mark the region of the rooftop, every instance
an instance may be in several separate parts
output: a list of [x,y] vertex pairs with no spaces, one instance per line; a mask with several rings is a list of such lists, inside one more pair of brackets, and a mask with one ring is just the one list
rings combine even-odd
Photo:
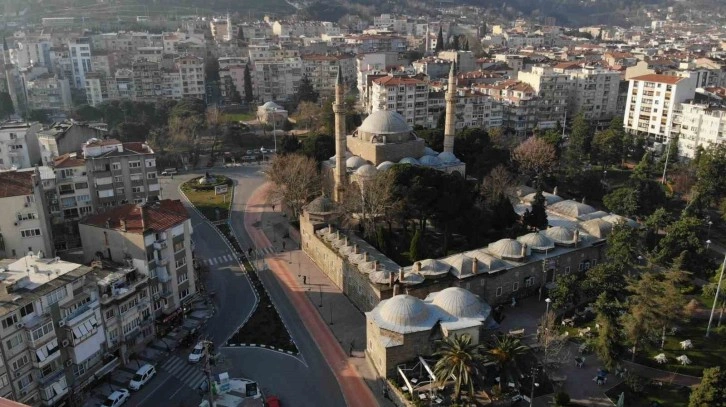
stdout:
[[0,271],[0,281],[8,285],[29,290],[33,290],[42,285],[82,266],[81,264],[67,262],[56,258],[42,258],[42,252],[35,254],[31,252],[23,258],[16,260],[5,267],[4,271]]
[[32,182],[33,173],[31,172],[5,171],[7,172],[0,172],[0,198],[4,198],[18,196],[33,195],[33,180]]
[[657,74],[648,74],[632,78],[631,80],[652,82],[668,84],[676,84],[687,78],[677,76]]
[[146,231],[164,231],[189,219],[189,215],[180,200],[172,200],[167,199],[156,202],[148,203],[143,205],[127,204],[121,205],[105,212],[90,216],[80,223],[101,228],[117,230],[129,233],[143,234]]

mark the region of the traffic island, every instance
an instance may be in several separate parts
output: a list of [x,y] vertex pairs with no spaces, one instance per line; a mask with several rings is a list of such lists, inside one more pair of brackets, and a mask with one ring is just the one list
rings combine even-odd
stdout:
[[226,221],[229,215],[233,193],[233,183],[231,179],[225,176],[219,175],[208,174],[192,179],[182,184],[180,188],[189,201],[193,204],[198,211],[211,222]]

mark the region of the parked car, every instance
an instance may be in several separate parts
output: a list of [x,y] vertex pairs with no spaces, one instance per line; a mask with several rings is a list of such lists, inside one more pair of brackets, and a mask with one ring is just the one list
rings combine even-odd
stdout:
[[169,176],[178,174],[178,170],[175,168],[167,168],[163,170],[161,174],[163,176]]
[[281,404],[279,400],[276,396],[268,396],[265,401],[267,407],[281,407]]
[[102,407],[117,407],[122,405],[128,400],[130,396],[130,392],[126,389],[119,389],[110,394],[101,404]]
[[188,358],[188,362],[191,363],[197,363],[201,360],[204,355],[205,349],[203,342],[199,342],[193,349],[189,355]]
[[139,368],[131,380],[129,386],[130,390],[137,391],[149,381],[153,378],[156,373],[155,367],[150,364],[146,364]]

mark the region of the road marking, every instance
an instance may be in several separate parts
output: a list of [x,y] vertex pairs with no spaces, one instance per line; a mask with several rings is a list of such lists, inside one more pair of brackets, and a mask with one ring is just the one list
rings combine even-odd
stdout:
[[228,262],[233,260],[233,257],[229,255],[224,256],[225,260],[228,261]]
[[199,364],[190,364],[186,361],[176,356],[171,356],[161,367],[161,368],[192,389],[196,389],[204,378],[204,374],[201,370]]
[[182,389],[181,387],[169,397],[169,399],[173,399],[174,396],[179,393]]
[[215,265],[217,264],[216,259],[211,259],[209,260],[211,264],[211,265]]
[[171,377],[168,377],[162,382],[152,391],[138,403],[138,405],[142,405],[147,399],[156,393],[156,391],[157,391],[171,379]]

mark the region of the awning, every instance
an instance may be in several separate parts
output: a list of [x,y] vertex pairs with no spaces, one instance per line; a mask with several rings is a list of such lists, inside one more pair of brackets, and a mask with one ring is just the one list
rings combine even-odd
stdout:
[[56,396],[63,394],[63,393],[65,389],[61,386],[60,382],[56,382],[52,384],[52,387],[54,391]]
[[36,354],[39,362],[43,362],[47,357],[48,356],[44,353],[44,349],[42,348],[36,350]]

